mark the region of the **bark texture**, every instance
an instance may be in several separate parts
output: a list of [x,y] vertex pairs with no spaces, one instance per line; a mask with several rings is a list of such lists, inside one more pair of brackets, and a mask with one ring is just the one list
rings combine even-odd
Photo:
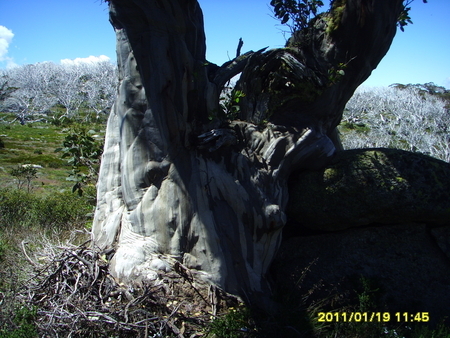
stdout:
[[[108,122],[105,147],[98,186],[98,200],[93,229],[94,243],[102,249],[115,251],[110,265],[111,273],[126,284],[157,280],[159,271],[168,271],[176,260],[225,290],[251,300],[257,300],[259,294],[267,294],[269,290],[265,275],[280,244],[282,229],[286,221],[287,181],[292,170],[321,167],[334,153],[338,140],[334,130],[340,120],[343,108],[357,86],[366,79],[387,51],[395,33],[397,17],[401,9],[402,0],[358,0],[336,1],[332,11],[319,17],[310,29],[296,34],[284,49],[246,53],[221,67],[208,63],[205,58],[205,39],[201,9],[196,0],[110,0],[111,21],[116,31],[120,83],[116,100]],[[229,116],[219,118],[219,92],[227,80],[242,71],[242,77],[237,89],[245,94],[238,119],[231,121]]]

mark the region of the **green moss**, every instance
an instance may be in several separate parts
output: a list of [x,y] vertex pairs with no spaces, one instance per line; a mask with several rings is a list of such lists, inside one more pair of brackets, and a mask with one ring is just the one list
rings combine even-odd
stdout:
[[329,36],[331,34],[338,29],[346,6],[346,1],[344,0],[335,0],[332,5],[332,7],[330,11],[330,13],[326,20],[327,22],[327,27],[326,32]]
[[405,178],[398,176],[395,178],[399,183],[406,183],[407,181]]
[[290,187],[291,200],[287,212],[292,218],[320,229],[335,229],[347,228],[349,224],[390,223],[402,220],[437,222],[448,219],[449,183],[450,171],[447,163],[420,154],[391,149],[359,150],[341,152],[333,163],[327,168],[322,171],[314,171],[302,173]]
[[353,130],[351,131],[355,131],[358,133],[367,133],[370,131],[370,127],[363,123],[354,123],[346,121],[345,121],[340,124],[339,129],[342,133],[343,133]]
[[324,180],[327,181],[333,180],[333,178],[335,178],[337,176],[338,172],[336,168],[326,168],[324,172]]

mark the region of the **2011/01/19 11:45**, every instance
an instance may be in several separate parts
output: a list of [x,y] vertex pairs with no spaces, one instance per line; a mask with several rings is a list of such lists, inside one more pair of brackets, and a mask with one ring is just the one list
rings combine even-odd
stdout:
[[429,322],[429,313],[427,312],[407,313],[409,312],[396,312],[393,316],[388,312],[318,312],[318,322],[388,322],[392,320],[396,320],[398,322]]

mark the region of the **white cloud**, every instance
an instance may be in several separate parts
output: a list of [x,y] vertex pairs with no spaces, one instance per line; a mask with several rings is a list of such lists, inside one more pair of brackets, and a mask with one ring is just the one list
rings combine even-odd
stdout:
[[0,61],[2,61],[6,58],[8,51],[9,46],[14,36],[13,32],[9,29],[5,27],[0,25]]
[[104,55],[101,55],[97,57],[95,56],[90,56],[85,58],[67,59],[63,59],[59,62],[63,65],[78,65],[84,63],[90,63],[105,62],[109,62],[110,58],[109,57]]
[[11,57],[8,56],[8,49],[14,36],[14,33],[9,29],[4,26],[0,25],[0,62],[7,62],[7,68],[10,68],[15,66],[16,65]]

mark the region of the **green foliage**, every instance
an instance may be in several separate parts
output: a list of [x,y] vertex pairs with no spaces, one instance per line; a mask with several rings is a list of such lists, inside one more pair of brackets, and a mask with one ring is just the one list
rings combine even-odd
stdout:
[[435,329],[431,329],[427,326],[418,325],[413,328],[410,337],[413,338],[449,338],[450,336],[450,328],[449,328],[442,324],[439,324]]
[[26,182],[27,188],[27,192],[30,192],[32,189],[32,180],[36,178],[37,178],[37,169],[31,165],[19,165],[18,167],[11,170],[10,175],[16,178],[17,185],[18,189],[22,189]]
[[[322,0],[272,0],[270,4],[273,8],[274,13],[276,18],[280,20],[282,24],[287,25],[291,30],[293,32],[304,29],[309,27],[311,20],[317,16],[319,9],[324,5]],[[413,23],[409,13],[411,9],[410,4],[415,0],[405,0],[403,4],[403,8],[397,20],[397,24],[401,31],[404,31],[404,27]],[[327,30],[327,34],[336,28],[341,17],[343,8],[345,8],[344,4],[341,5],[338,0],[331,1],[332,8],[331,15],[331,21]],[[422,0],[425,4],[428,0]]]
[[[76,121],[75,117],[73,117],[65,116],[62,112],[58,111],[57,111],[48,119],[49,123],[50,123],[55,126],[60,127],[68,127],[73,124],[77,122]],[[55,110],[58,107],[54,107]]]
[[240,110],[240,105],[241,99],[245,97],[245,93],[241,92],[243,91],[233,89],[229,92],[228,92],[222,97],[221,98],[220,105],[222,109],[225,113],[225,117],[230,120],[234,120],[238,118]]
[[346,63],[340,63],[336,66],[338,67],[333,67],[328,70],[328,78],[329,84],[330,86],[335,84],[339,82],[345,75],[345,68],[346,70],[348,64]]
[[37,314],[37,309],[33,307],[22,306],[17,309],[13,318],[11,325],[0,327],[0,338],[30,338],[39,337],[34,322]]
[[234,309],[236,308],[230,308],[228,313],[226,315],[216,318],[210,323],[209,332],[219,338],[241,338],[249,336],[250,327],[252,326],[251,322],[250,311],[246,308]]
[[358,123],[347,121],[345,121],[341,123],[340,128],[341,126],[341,131],[343,132],[351,130],[355,131],[357,133],[366,133],[370,131],[370,127],[369,126],[365,124],[360,122]]
[[380,290],[375,284],[374,280],[368,278],[363,276],[360,277],[361,291],[358,293],[359,307],[360,312],[376,311],[376,297]]
[[[62,157],[67,159],[68,163],[72,166],[72,170],[67,180],[74,182],[72,190],[73,192],[77,192],[81,196],[83,193],[85,186],[96,182],[98,177],[98,168],[103,148],[103,143],[96,140],[93,136],[96,132],[93,130],[88,130],[87,127],[80,125],[75,125],[70,129],[69,133],[65,138],[63,142],[63,148],[55,149],[63,153]],[[87,171],[82,169],[87,168]]]
[[276,19],[277,17],[281,22],[281,24],[286,24],[290,27],[292,31],[296,31],[304,29],[308,27],[311,20],[312,19],[317,16],[319,8],[324,5],[322,1],[318,0],[272,0],[270,4],[273,8]]
[[[404,4],[403,5],[403,9],[400,14],[397,23],[398,26],[402,32],[404,31],[404,27],[409,24],[413,24],[413,23],[409,14],[411,7],[407,7],[415,0],[405,0]],[[427,3],[427,0],[421,0],[424,2],[422,3]]]
[[64,114],[65,109],[57,105],[51,108],[52,114],[47,116],[46,121],[52,125],[57,127],[66,128],[70,128],[76,125],[82,125],[105,124],[108,117],[107,113],[98,115],[94,113],[91,109],[87,108],[79,108],[77,114],[72,116],[68,116]]
[[57,229],[57,230],[73,228],[75,226],[80,226],[86,219],[88,213],[92,212],[92,207],[85,198],[81,198],[68,192],[64,193],[54,193],[48,196],[40,196],[33,194],[29,194],[22,190],[14,190],[2,189],[0,192],[0,229],[12,229],[22,227],[41,227],[48,230]]

